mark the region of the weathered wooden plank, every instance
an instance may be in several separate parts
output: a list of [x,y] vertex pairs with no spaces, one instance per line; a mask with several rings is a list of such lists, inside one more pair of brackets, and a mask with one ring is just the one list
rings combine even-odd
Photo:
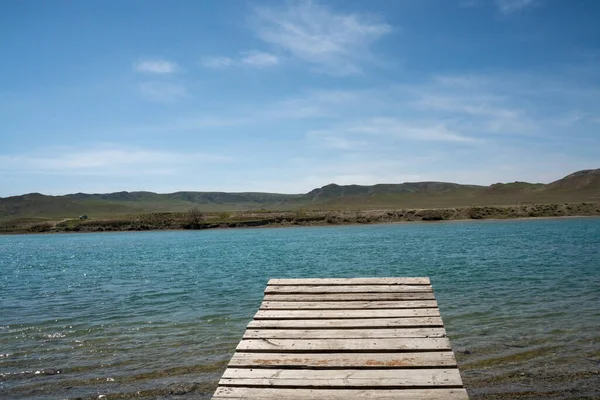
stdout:
[[440,315],[438,308],[422,308],[420,309],[384,309],[362,310],[259,310],[254,317],[255,320],[270,319],[331,319],[354,318],[391,318],[414,317],[435,317]]
[[456,367],[455,357],[452,351],[441,351],[439,352],[418,352],[396,353],[265,353],[239,352],[235,353],[229,364],[229,367],[283,367],[330,368],[395,368],[418,367]]
[[280,286],[274,285],[272,286],[267,286],[264,293],[266,294],[285,293],[306,294],[337,293],[404,293],[427,292],[432,292],[432,287],[429,285],[340,285],[302,286],[286,285]]
[[320,301],[318,302],[329,301],[339,302],[342,301],[372,301],[370,300],[385,301],[412,300],[435,300],[435,295],[431,292],[423,292],[421,293],[341,293],[319,294],[266,294],[264,297],[264,301],[277,301],[281,302],[286,301],[292,302],[297,301]]
[[224,373],[218,385],[235,386],[272,386],[303,387],[363,387],[367,388],[380,387],[403,387],[407,388],[426,387],[443,387],[462,386],[461,378],[458,369],[382,369],[376,370],[364,369],[317,370],[303,369],[228,368]]
[[405,301],[344,301],[340,302],[330,301],[323,302],[297,301],[292,302],[286,301],[264,301],[259,308],[263,309],[312,309],[316,310],[320,309],[324,310],[329,309],[373,309],[426,308],[437,308],[437,301],[433,300],[407,300]]
[[386,318],[364,319],[335,319],[283,320],[254,320],[249,323],[248,329],[273,328],[298,328],[302,329],[319,328],[380,328],[415,327],[443,327],[443,323],[440,317],[421,317],[417,318]]
[[380,389],[300,389],[266,388],[229,387],[219,387],[217,390],[213,399],[242,399],[265,400],[350,400],[354,399],[375,400],[468,400],[469,398],[465,389],[400,389],[398,390]]
[[248,329],[244,334],[243,339],[258,339],[262,338],[267,339],[275,338],[286,339],[308,339],[363,338],[390,338],[413,337],[446,337],[446,332],[444,328],[397,328],[387,329],[382,329]]
[[241,340],[235,351],[291,351],[296,352],[313,351],[404,351],[451,350],[451,346],[448,338],[370,338],[366,339],[255,339]]
[[375,284],[380,285],[430,285],[430,279],[427,277],[405,277],[401,278],[395,277],[389,277],[387,278],[328,278],[284,279],[270,279],[268,285],[339,285],[371,285]]

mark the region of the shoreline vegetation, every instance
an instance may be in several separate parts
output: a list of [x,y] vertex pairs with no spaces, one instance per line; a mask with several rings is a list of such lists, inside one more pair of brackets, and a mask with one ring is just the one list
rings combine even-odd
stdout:
[[304,194],[292,194],[249,192],[190,192],[158,193],[141,191],[87,194],[47,195],[36,193],[0,198],[0,234],[169,230],[338,225],[492,219],[496,220],[537,217],[600,216],[600,168],[578,171],[548,184],[520,182],[498,183],[487,186],[469,185],[444,182],[409,182],[394,184],[378,184],[370,186],[329,184]]
[[0,234],[56,233],[85,232],[144,231],[157,230],[194,230],[238,228],[341,225],[394,223],[399,222],[430,222],[468,220],[493,220],[550,217],[600,216],[600,203],[594,202],[574,203],[532,204],[500,206],[477,206],[419,209],[335,210],[266,211],[205,212],[195,207],[185,212],[164,212],[102,218],[78,219],[20,218],[0,222]]

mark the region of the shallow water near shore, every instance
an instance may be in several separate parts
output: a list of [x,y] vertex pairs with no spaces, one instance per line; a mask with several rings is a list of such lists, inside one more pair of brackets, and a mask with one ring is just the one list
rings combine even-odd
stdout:
[[230,230],[0,236],[0,398],[20,399],[107,398],[209,398],[247,324],[259,306],[269,277],[429,276],[460,365],[463,380],[473,399],[528,398],[537,399],[600,398],[600,218],[529,220]]

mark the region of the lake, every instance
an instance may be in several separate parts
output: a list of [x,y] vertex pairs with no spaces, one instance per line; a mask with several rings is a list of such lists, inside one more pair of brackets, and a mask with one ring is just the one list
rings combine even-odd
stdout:
[[209,398],[245,328],[260,304],[268,278],[429,276],[458,359],[465,385],[473,399],[526,398],[538,399],[600,398],[600,218],[593,218],[550,219],[292,228],[0,236],[0,397],[13,399],[114,398]]

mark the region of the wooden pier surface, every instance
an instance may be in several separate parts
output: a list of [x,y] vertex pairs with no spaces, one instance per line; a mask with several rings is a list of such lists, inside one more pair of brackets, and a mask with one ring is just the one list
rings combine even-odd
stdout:
[[219,383],[213,399],[323,399],[412,399],[417,400],[468,399],[449,340],[446,334],[429,278],[351,278],[347,279],[271,279],[265,291],[264,301],[247,329]]

